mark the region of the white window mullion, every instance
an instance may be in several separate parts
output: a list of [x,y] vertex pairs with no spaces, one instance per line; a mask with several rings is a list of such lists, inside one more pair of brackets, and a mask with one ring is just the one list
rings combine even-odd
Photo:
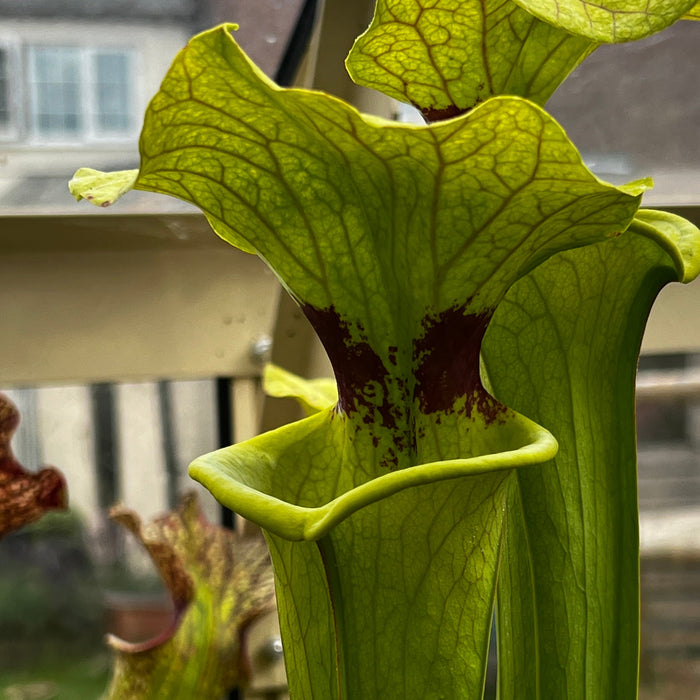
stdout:
[[82,103],[83,103],[84,127],[85,138],[91,141],[98,138],[98,132],[96,123],[97,107],[97,75],[96,54],[95,49],[83,48],[81,60],[82,74],[82,83],[85,87]]
[[28,115],[29,119],[28,124],[29,132],[34,135],[39,133],[38,114],[38,104],[39,100],[38,91],[38,79],[36,63],[37,59],[36,50],[34,47],[27,47],[25,51],[26,58],[28,95],[27,94]]

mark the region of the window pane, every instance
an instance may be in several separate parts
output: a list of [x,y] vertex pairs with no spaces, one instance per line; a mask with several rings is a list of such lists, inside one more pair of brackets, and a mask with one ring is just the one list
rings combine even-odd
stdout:
[[75,136],[81,131],[83,125],[82,112],[82,94],[80,76],[80,53],[77,49],[60,47],[36,47],[31,50],[31,83],[33,118],[33,126],[35,133],[41,136],[55,138]]
[[131,107],[129,97],[129,59],[125,53],[97,53],[96,58],[96,128],[99,133],[123,133],[129,131],[131,124]]

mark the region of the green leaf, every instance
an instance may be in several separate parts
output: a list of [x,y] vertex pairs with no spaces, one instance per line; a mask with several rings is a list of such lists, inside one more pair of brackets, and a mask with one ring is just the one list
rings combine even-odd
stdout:
[[138,643],[130,643],[113,636],[107,637],[115,655],[115,664],[106,700],[158,700],[166,697],[173,700],[218,700],[231,689],[247,685],[248,662],[243,644],[246,627],[259,616],[274,609],[273,579],[268,553],[260,537],[240,538],[229,530],[211,525],[203,518],[195,494],[185,496],[177,509],[144,526],[136,513],[122,506],[112,508],[111,517],[132,532],[148,551],[172,598],[174,613],[171,625],[154,639]]
[[[414,431],[415,406],[406,407],[406,391],[416,396],[419,404],[452,408],[459,397],[450,395],[452,381],[426,384],[438,361],[431,344],[452,325],[473,334],[476,346],[490,314],[509,285],[520,275],[558,249],[590,243],[624,229],[638,206],[639,187],[630,192],[605,185],[591,175],[559,126],[535,105],[517,98],[494,98],[461,118],[426,129],[397,125],[365,116],[328,95],[298,90],[280,90],[252,67],[224,27],[196,37],[178,57],[147,112],[141,143],[142,164],[135,186],[178,196],[199,205],[222,238],[265,259],[303,306],[335,363],[342,408],[349,413],[383,413],[385,425],[396,423],[395,436]],[[124,173],[115,175],[115,195],[123,189]],[[477,353],[473,347],[469,371],[475,372]],[[353,366],[337,367],[341,356]]]
[[[369,506],[326,533],[318,543],[293,543],[267,532],[278,582],[278,600],[290,686],[299,697],[380,697],[385,698],[480,697],[484,681],[498,553],[502,534],[501,518],[496,515],[504,510],[508,472],[481,479],[431,483]],[[283,393],[315,398],[317,381],[308,381],[274,368],[273,378],[281,378]],[[337,390],[324,385],[324,403],[337,398]],[[400,524],[402,537],[386,536],[392,524]],[[464,558],[465,540],[480,556]]]
[[[326,508],[351,485],[364,488],[361,505],[395,491],[399,484],[429,478],[419,469],[402,476],[395,468],[447,460],[452,466],[435,474],[454,475],[457,463],[469,473],[478,468],[473,463],[500,434],[511,449],[521,449],[523,434],[544,437],[483,395],[478,378],[478,344],[494,307],[514,280],[557,250],[601,240],[624,229],[636,210],[643,185],[624,190],[601,183],[586,169],[561,128],[539,108],[520,98],[494,98],[461,118],[427,128],[401,126],[367,117],[328,95],[298,90],[280,90],[253,68],[224,27],[196,36],[176,60],[147,113],[141,142],[142,164],[135,186],[179,196],[200,205],[222,238],[259,254],[272,266],[314,323],[331,357],[340,390],[339,412],[323,414],[335,433],[356,432],[352,450],[362,456],[340,486],[305,497],[317,508]],[[324,531],[326,514],[317,513],[318,524],[312,526],[305,511],[298,517],[280,518],[289,537]],[[473,415],[480,436],[457,427]],[[329,521],[355,510],[345,503]],[[115,176],[114,188],[123,189],[124,174]],[[377,490],[367,481],[381,476]]]
[[[463,429],[454,435],[440,428],[441,422],[454,423],[448,415],[438,417],[432,428],[433,435],[422,434],[419,452],[432,452],[437,459],[430,462],[415,461],[410,468],[396,470],[381,462],[384,457],[381,443],[385,436],[380,427],[365,437],[357,425],[334,407],[301,421],[196,459],[189,468],[191,476],[205,485],[220,502],[269,531],[290,540],[315,540],[324,536],[341,521],[365,507],[410,488],[434,482],[535,464],[548,459],[556,452],[556,442],[549,433],[525,418],[503,408],[499,410],[497,421],[490,422],[474,412]],[[400,446],[393,442],[388,449],[397,452]],[[463,456],[451,456],[451,452],[459,450]],[[436,452],[445,451],[443,459]]]
[[429,121],[438,121],[465,112],[491,96],[507,94],[521,96],[543,105],[572,70],[601,44],[640,39],[665,28],[679,19],[699,19],[700,9],[692,0],[637,0],[621,2],[617,0],[595,4],[580,0],[378,0],[372,22],[366,32],[357,39],[346,61],[348,72],[355,82],[416,106]]
[[338,397],[337,386],[334,380],[324,378],[312,380],[304,379],[273,364],[267,364],[264,369],[263,382],[264,391],[270,396],[280,398],[295,398],[309,416],[337,403]]
[[289,640],[287,666],[294,698],[384,698],[391,700],[418,697],[433,700],[440,698],[481,698],[483,687],[499,550],[507,471],[477,479],[459,479],[429,484],[403,492],[361,510],[338,525],[316,543],[292,543],[268,533],[278,584],[278,600],[283,638]]
[[696,0],[605,0],[594,3],[584,0],[513,0],[521,7],[544,21],[560,27],[574,34],[589,38],[593,41],[608,43],[624,42],[643,38],[662,30],[679,20],[696,5]]
[[700,20],[700,3],[699,3],[693,7],[684,15],[682,19],[687,20]]
[[106,173],[89,168],[80,168],[69,183],[69,189],[78,202],[83,198],[98,206],[107,207],[117,200],[125,193],[133,188],[138,174],[138,170],[128,170],[110,173]]
[[421,110],[429,121],[436,121],[468,110],[489,97],[501,94],[519,95],[543,105],[566,76],[598,45],[587,38],[579,37],[539,20],[509,0],[378,0],[371,26],[356,41],[346,61],[349,74],[358,84],[376,89],[396,99],[413,104]]
[[641,337],[652,302],[663,285],[674,280],[689,281],[700,272],[700,230],[678,216],[655,211],[640,211],[626,235],[607,243],[558,254],[515,285],[497,311],[482,346],[495,395],[545,425],[557,436],[560,448],[555,460],[538,468],[513,472],[498,594],[500,694],[504,698],[633,698],[637,692],[639,613],[639,560],[634,409],[634,381]]
[[[222,239],[262,257],[275,271],[315,326],[332,362],[338,389],[338,403],[304,420],[196,460],[189,470],[224,504],[264,527],[277,573],[283,635],[291,644],[290,687],[294,697],[477,697],[481,692],[511,471],[552,459],[557,444],[549,432],[495,400],[482,387],[479,370],[480,343],[495,308],[516,280],[560,250],[600,242],[623,232],[632,220],[647,182],[617,189],[594,178],[560,127],[536,105],[518,97],[495,97],[458,118],[428,127],[399,125],[363,115],[327,94],[278,88],[252,66],[224,27],[196,36],[176,60],[147,111],[141,142],[142,163],[134,187],[178,196],[199,206]],[[107,200],[123,191],[125,175],[117,174]]]

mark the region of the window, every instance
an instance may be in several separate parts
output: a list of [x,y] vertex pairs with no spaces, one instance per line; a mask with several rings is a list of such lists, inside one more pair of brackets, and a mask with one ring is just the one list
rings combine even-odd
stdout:
[[49,47],[34,46],[29,48],[29,80],[30,132],[33,137],[42,141],[85,140],[126,137],[131,136],[134,125],[134,102],[132,92],[132,57],[129,51],[108,49],[93,50],[88,48],[55,46]]

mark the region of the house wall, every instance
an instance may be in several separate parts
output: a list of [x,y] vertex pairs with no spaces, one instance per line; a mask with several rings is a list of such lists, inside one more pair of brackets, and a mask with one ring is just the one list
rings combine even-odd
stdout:
[[182,21],[188,21],[198,13],[198,6],[208,4],[199,0],[61,0],[61,2],[53,2],[45,0],[0,0],[0,16],[7,17],[15,16],[26,17],[113,17],[118,18],[127,16],[154,19],[178,19]]

